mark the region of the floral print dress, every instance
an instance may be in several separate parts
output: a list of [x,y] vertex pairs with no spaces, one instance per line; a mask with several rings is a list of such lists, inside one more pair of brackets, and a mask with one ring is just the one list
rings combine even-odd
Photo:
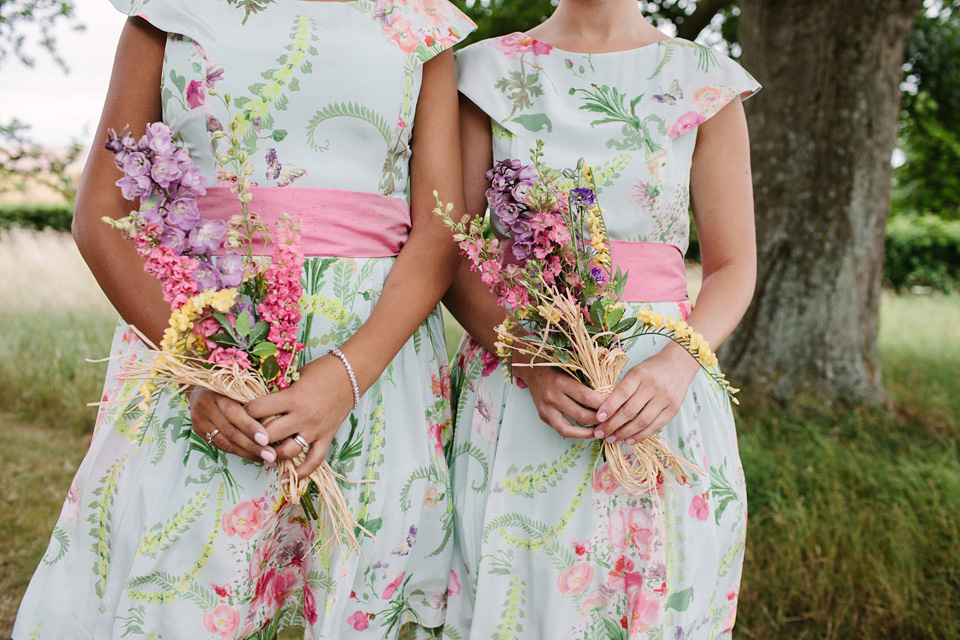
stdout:
[[[143,421],[134,383],[124,383],[116,376],[140,356],[143,346],[126,326],[118,326],[93,442],[71,486],[49,546],[22,602],[13,636],[17,640],[191,639],[273,639],[283,627],[303,626],[305,639],[396,638],[400,632],[419,637],[442,625],[450,576],[453,514],[444,449],[452,436],[449,377],[440,311],[423,324],[337,432],[327,461],[350,481],[341,487],[355,516],[378,540],[364,539],[362,554],[335,550],[318,555],[314,530],[301,509],[283,503],[275,470],[222,453],[192,432],[187,401],[180,394],[163,395]],[[320,2],[276,0],[112,0],[122,12],[143,17],[168,34],[161,86],[163,120],[181,138],[205,174],[207,185],[229,185],[236,177],[217,171],[214,158],[225,149],[215,133],[235,126],[256,169],[251,179],[262,188],[319,187],[362,192],[407,201],[410,146],[424,62],[466,36],[475,26],[447,0]],[[312,256],[304,265],[301,336],[309,361],[347,340],[371,313],[395,259]]]
[[[729,638],[734,624],[746,533],[746,492],[731,409],[725,394],[701,372],[696,376],[676,417],[661,431],[661,438],[700,470],[681,482],[662,482],[656,495],[631,496],[617,486],[599,454],[600,442],[564,439],[539,419],[533,401],[521,382],[508,380],[495,357],[467,336],[461,345],[453,370],[456,430],[451,462],[457,523],[454,572],[457,588],[452,590],[444,636],[451,639],[536,638],[643,640]],[[611,240],[672,244],[685,253],[688,244],[690,173],[698,126],[736,98],[750,96],[760,86],[733,61],[704,46],[674,38],[633,50],[589,55],[562,51],[519,33],[474,44],[458,53],[459,90],[492,119],[494,162],[514,157],[526,163],[536,140],[545,140],[545,163],[556,170],[574,166],[582,156],[592,167]],[[648,336],[629,348],[631,368],[657,352],[666,342]],[[675,318],[689,315],[689,302],[628,304],[633,313],[644,307]]]

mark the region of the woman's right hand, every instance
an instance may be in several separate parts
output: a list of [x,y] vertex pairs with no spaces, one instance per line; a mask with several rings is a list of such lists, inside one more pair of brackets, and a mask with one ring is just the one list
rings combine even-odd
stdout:
[[272,463],[276,461],[276,452],[269,444],[269,437],[265,428],[256,420],[249,415],[241,404],[222,395],[201,387],[193,387],[186,391],[190,404],[193,429],[196,434],[220,450],[252,462],[265,463]]
[[594,438],[594,426],[578,426],[571,423],[570,419],[584,425],[596,425],[598,421],[596,412],[605,399],[602,395],[591,389],[557,367],[551,366],[524,366],[516,362],[514,372],[528,387],[541,420],[566,438],[583,439]]

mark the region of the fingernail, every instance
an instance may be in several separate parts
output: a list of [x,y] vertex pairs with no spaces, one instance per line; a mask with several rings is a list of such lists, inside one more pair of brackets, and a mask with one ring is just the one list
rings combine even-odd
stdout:
[[600,439],[604,438],[604,432],[601,430],[596,430],[594,436],[595,434],[595,438]]
[[267,450],[263,450],[261,454],[262,459],[267,462],[274,462],[276,459],[276,455],[273,451]]
[[626,440],[626,444],[629,445],[633,445],[635,442],[636,441],[632,438]]
[[285,485],[290,483],[290,479],[288,475],[284,474],[279,480],[280,485]]
[[616,438],[613,436],[611,436],[606,439],[607,444],[608,443],[612,443],[616,442]]
[[597,413],[597,417],[600,422],[604,421],[608,418],[606,413],[601,411]]
[[265,446],[269,444],[269,439],[266,433],[258,432],[254,437],[255,441],[262,446]]

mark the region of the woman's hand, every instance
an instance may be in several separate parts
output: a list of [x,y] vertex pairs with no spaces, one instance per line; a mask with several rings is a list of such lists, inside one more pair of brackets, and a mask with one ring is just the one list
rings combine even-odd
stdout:
[[690,384],[699,369],[699,365],[683,348],[671,343],[665,349],[629,370],[612,393],[598,409],[597,416],[600,422],[594,433],[595,437],[610,443],[621,441],[630,445],[653,436],[661,429],[678,413]]
[[598,423],[596,410],[604,401],[603,396],[583,384],[565,372],[553,366],[516,366],[515,373],[527,384],[541,420],[553,428],[564,438],[589,439],[594,437],[594,427],[576,426],[569,421],[571,419],[581,424],[594,425]]
[[342,362],[335,356],[327,355],[313,361],[300,370],[300,379],[284,390],[256,399],[246,405],[246,412],[252,418],[262,420],[274,416],[280,416],[266,424],[270,443],[274,443],[278,460],[292,460],[305,450],[292,438],[299,434],[309,445],[305,460],[295,469],[299,478],[306,478],[317,469],[326,457],[331,441],[354,406],[353,390],[346,370]]
[[247,413],[242,405],[222,395],[201,387],[192,387],[186,392],[190,405],[192,423],[194,432],[214,446],[227,453],[243,458],[252,462],[271,463],[276,460],[276,452],[269,444],[269,438],[267,430]]

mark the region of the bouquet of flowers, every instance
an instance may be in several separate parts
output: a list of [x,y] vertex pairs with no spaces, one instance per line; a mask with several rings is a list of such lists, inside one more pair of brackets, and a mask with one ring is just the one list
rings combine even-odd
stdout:
[[[681,345],[731,398],[735,392],[717,367],[717,360],[705,340],[686,323],[645,309],[628,317],[621,299],[627,275],[613,267],[610,248],[591,170],[581,159],[576,168],[557,173],[543,164],[543,143],[539,140],[527,166],[516,160],[502,160],[486,175],[492,185],[486,193],[490,208],[508,242],[485,238],[482,218],[452,220],[452,207],[438,202],[436,211],[453,231],[463,253],[508,314],[498,331],[497,354],[507,366],[556,366],[603,394],[610,395],[629,359],[625,348],[641,335],[660,335]],[[620,485],[636,494],[653,489],[666,470],[681,476],[691,464],[673,453],[656,435],[625,449],[618,443],[603,443],[604,455]],[[513,365],[511,355],[528,355],[530,362]]]
[[[227,222],[201,218],[197,199],[206,193],[203,175],[166,125],[151,122],[139,141],[128,133],[111,132],[106,144],[123,176],[117,183],[126,199],[139,201],[141,208],[118,220],[102,218],[135,244],[146,271],[160,280],[164,298],[171,306],[169,325],[158,348],[135,328],[153,356],[139,361],[128,377],[139,380],[144,414],[162,389],[182,390],[191,386],[204,387],[244,404],[274,391],[284,389],[298,378],[297,363],[304,346],[299,340],[302,257],[298,222],[284,214],[271,231],[249,206],[252,199],[249,177],[253,170],[237,136],[218,131],[215,137],[229,136],[230,147],[216,161],[235,177],[240,212]],[[341,541],[341,534],[354,549],[360,546],[355,532],[360,531],[347,506],[337,484],[344,479],[325,462],[309,478],[299,479],[294,470],[304,457],[278,463],[278,473],[289,473],[292,481],[283,487],[285,498],[292,504],[302,503],[309,518],[319,521],[323,539]],[[273,245],[271,259],[261,260],[253,247]]]

